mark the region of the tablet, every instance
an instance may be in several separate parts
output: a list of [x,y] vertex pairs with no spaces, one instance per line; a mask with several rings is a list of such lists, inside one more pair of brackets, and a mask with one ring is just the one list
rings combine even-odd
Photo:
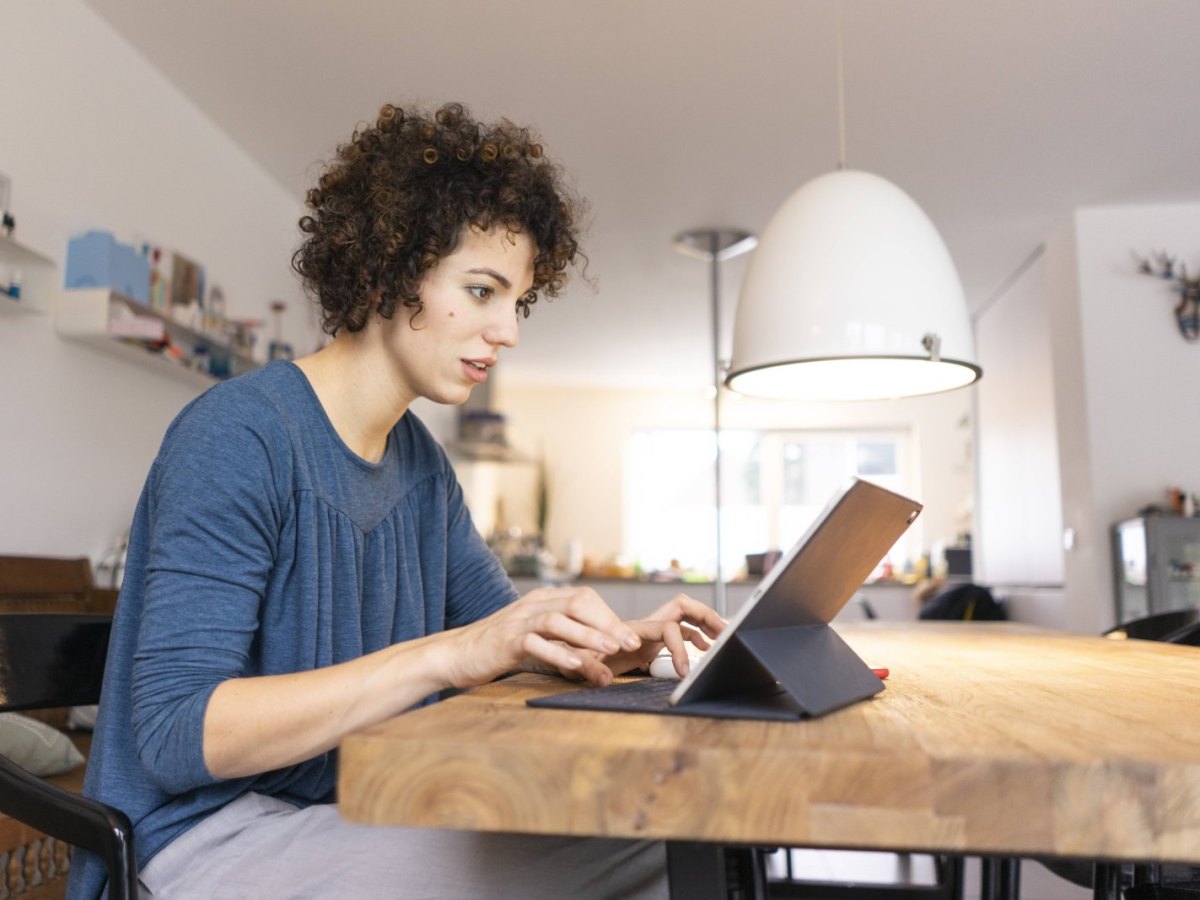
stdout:
[[531,699],[529,706],[711,716],[729,718],[794,719],[822,714],[879,693],[885,685],[842,640],[829,624],[923,509],[921,504],[868,481],[855,478],[840,487],[806,532],[768,574],[718,638],[683,680],[646,679]]

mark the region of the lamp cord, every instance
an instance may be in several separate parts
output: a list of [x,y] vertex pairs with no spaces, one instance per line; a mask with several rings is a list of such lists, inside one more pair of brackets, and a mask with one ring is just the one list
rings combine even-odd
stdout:
[[838,0],[835,9],[835,33],[837,80],[838,132],[839,141],[838,170],[843,170],[846,165],[845,103],[844,53],[843,42],[843,3]]

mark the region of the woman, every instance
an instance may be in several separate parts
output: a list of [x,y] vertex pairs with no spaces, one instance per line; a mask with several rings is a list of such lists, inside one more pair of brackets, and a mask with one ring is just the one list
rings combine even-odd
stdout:
[[[518,339],[518,324],[540,293],[557,294],[577,256],[576,203],[530,133],[507,122],[484,126],[455,104],[431,116],[386,105],[373,125],[357,130],[307,197],[306,238],[292,263],[319,302],[330,345],[294,363],[278,362],[210,390],[186,408],[168,430],[137,507],[84,792],[124,810],[134,822],[143,888],[160,897],[661,895],[665,890],[663,849],[654,844],[357,827],[342,822],[332,805],[337,746],[343,735],[432,700],[444,689],[479,685],[515,669],[556,671],[600,685],[650,660],[665,643],[686,672],[685,639],[704,646],[725,624],[711,610],[681,595],[647,620],[623,623],[592,591],[574,588],[540,589],[520,598],[474,528],[446,456],[408,408],[416,398],[461,404]],[[105,885],[100,861],[82,852],[72,870],[70,897],[96,897]]]

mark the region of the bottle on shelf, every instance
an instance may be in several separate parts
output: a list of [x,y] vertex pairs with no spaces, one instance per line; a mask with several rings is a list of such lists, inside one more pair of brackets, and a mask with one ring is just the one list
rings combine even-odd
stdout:
[[150,271],[150,306],[154,309],[161,311],[166,309],[168,304],[166,282],[161,271],[161,264],[162,252],[160,247],[154,246],[149,249]]
[[281,359],[289,360],[294,358],[294,352],[291,344],[284,341],[282,331],[283,322],[282,315],[286,308],[284,301],[276,300],[271,302],[270,307],[272,314],[272,326],[273,336],[269,344],[268,359],[272,361]]
[[10,269],[3,281],[0,281],[0,293],[6,294],[14,300],[21,300],[22,274],[20,270],[14,267]]

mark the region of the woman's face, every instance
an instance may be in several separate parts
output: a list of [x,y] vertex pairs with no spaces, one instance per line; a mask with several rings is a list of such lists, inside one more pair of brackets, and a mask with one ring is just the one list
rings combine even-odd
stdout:
[[518,341],[518,303],[532,288],[536,250],[532,240],[523,233],[509,234],[503,227],[482,231],[472,227],[464,229],[458,248],[427,273],[419,290],[424,309],[413,319],[402,305],[390,320],[381,320],[385,345],[408,403],[420,396],[439,403],[456,404],[466,401],[472,387],[486,381],[502,347],[515,347]]

